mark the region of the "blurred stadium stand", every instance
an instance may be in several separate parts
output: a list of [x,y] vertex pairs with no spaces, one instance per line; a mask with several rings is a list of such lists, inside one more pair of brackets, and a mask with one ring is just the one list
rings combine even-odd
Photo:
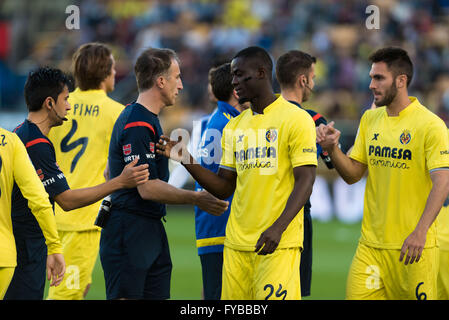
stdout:
[[[191,130],[192,121],[213,110],[209,102],[207,92],[207,75],[210,67],[231,57],[239,50],[250,45],[258,45],[267,49],[275,60],[288,49],[301,49],[318,57],[315,95],[305,105],[321,113],[329,120],[334,120],[342,133],[342,149],[348,149],[352,144],[361,114],[371,105],[372,95],[368,88],[370,63],[366,60],[371,52],[380,47],[390,45],[401,46],[409,52],[415,65],[415,73],[410,92],[448,123],[449,117],[449,0],[394,0],[390,1],[284,0],[85,0],[0,0],[0,125],[10,129],[11,124],[17,124],[16,117],[21,120],[26,110],[22,92],[27,73],[33,68],[42,65],[57,66],[69,72],[71,55],[80,44],[92,41],[105,42],[112,48],[117,62],[116,90],[110,95],[124,104],[132,102],[137,95],[132,65],[139,53],[146,47],[169,47],[177,51],[181,60],[182,76],[184,87],[177,105],[164,111],[160,117],[167,134],[177,127]],[[68,16],[64,11],[68,5],[77,5],[80,9],[80,30],[68,30],[64,24]],[[369,30],[365,27],[366,7],[373,4],[380,8],[380,29]],[[320,170],[326,176],[327,170]]]

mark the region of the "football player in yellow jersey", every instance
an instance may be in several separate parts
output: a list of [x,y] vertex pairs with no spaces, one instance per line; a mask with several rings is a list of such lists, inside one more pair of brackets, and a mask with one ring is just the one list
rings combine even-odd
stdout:
[[251,107],[229,121],[223,131],[222,144],[223,153],[219,170],[216,174],[200,166],[186,150],[180,147],[181,155],[176,152],[177,143],[163,136],[158,145],[158,152],[181,162],[201,186],[220,199],[224,199],[234,193],[230,214],[225,233],[223,270],[222,299],[226,300],[231,299],[301,299],[299,272],[300,252],[302,247],[303,225],[303,207],[311,193],[317,164],[315,124],[308,113],[285,100],[282,96],[276,98],[272,86],[272,60],[264,49],[257,47],[249,47],[236,54],[231,63],[232,83],[241,102],[251,101]]
[[16,263],[16,247],[12,228],[11,213],[11,202],[14,182],[16,183],[23,195],[28,201],[28,205],[39,224],[46,240],[47,249],[47,276],[48,280],[52,279],[51,286],[59,285],[62,280],[65,270],[65,263],[62,254],[62,249],[53,215],[53,211],[46,192],[27,154],[25,147],[16,134],[10,132],[0,127],[0,298],[2,300],[13,276]]
[[437,229],[439,249],[439,266],[437,283],[438,291],[438,300],[449,300],[449,198],[447,198],[437,218]]
[[348,274],[346,299],[437,299],[438,250],[435,220],[449,192],[449,141],[446,127],[443,121],[425,107],[414,97],[408,97],[408,89],[413,73],[413,65],[406,51],[402,49],[389,47],[378,50],[369,57],[372,65],[370,73],[371,81],[369,88],[373,91],[376,109],[366,111],[361,120],[353,149],[348,158],[338,147],[339,131],[333,127],[333,123],[318,129],[317,140],[330,155],[333,163],[341,176],[349,184],[357,182],[367,170],[368,174],[365,192],[364,209],[360,241]]
[[[110,50],[106,45],[99,43],[88,43],[81,46],[75,53],[73,57],[73,72],[77,87],[74,92],[70,93],[69,100],[72,108],[67,115],[68,120],[62,126],[52,129],[49,136],[55,147],[57,160],[71,188],[81,188],[102,183],[106,180],[103,175],[107,161],[109,144],[114,123],[125,106],[108,97],[107,93],[114,91],[115,81],[115,62]],[[52,299],[73,300],[83,299],[86,295],[92,280],[91,275],[98,255],[100,234],[100,228],[93,225],[100,206],[100,201],[87,206],[66,213],[59,205],[55,205],[56,222],[63,246],[67,264],[66,285],[59,286],[57,290],[50,288],[48,298]]]
[[[147,181],[149,174],[147,169],[148,165],[136,166],[137,160],[131,163],[115,178],[95,186],[76,189],[69,189],[65,176],[57,164],[54,147],[48,137],[51,128],[61,125],[66,119],[67,111],[71,109],[68,102],[70,81],[66,75],[59,69],[45,67],[36,69],[30,73],[25,84],[24,93],[29,113],[27,119],[14,130],[25,145],[27,153],[44,185],[50,199],[51,203],[55,202],[67,211],[79,208],[96,202],[115,191],[124,188],[134,187]],[[15,191],[13,200],[12,217],[13,229],[17,250],[17,267],[4,299],[16,300],[21,299],[43,299],[44,284],[41,280],[42,261],[46,254],[40,245],[35,247],[36,243],[41,243],[43,237],[42,233],[37,232],[36,220],[31,217],[27,204],[22,200],[23,196]],[[75,284],[79,281],[73,277],[70,282]]]

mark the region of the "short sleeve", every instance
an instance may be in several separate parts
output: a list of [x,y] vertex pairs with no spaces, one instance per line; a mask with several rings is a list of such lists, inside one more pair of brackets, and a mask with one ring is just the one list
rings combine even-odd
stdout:
[[231,120],[224,128],[221,143],[222,151],[222,155],[220,163],[220,167],[223,168],[234,171],[236,170],[236,163],[234,151],[235,150],[234,145],[235,141],[234,140],[234,128],[233,123]]
[[437,121],[432,125],[426,127],[427,129],[425,141],[425,149],[426,165],[429,171],[438,168],[449,167],[449,141],[448,130],[445,124],[441,121]]
[[308,165],[317,165],[316,133],[315,125],[313,119],[307,114],[297,112],[288,120],[288,142],[289,154],[291,161],[293,167]]
[[158,174],[156,159],[156,147],[157,139],[154,127],[146,122],[139,125],[125,129],[121,142],[121,146],[124,160],[126,165],[132,162],[138,156],[138,161],[137,165],[145,164],[149,165],[148,169],[150,173],[149,179],[156,179],[160,178]]
[[33,164],[37,174],[44,185],[46,191],[52,199],[59,194],[69,189],[68,183],[64,174],[59,167],[57,163],[54,149],[50,143],[40,143],[27,147],[27,151]]

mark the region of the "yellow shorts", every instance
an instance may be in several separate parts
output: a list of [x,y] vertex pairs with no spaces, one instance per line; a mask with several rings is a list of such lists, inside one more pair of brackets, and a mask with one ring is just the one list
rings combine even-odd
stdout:
[[99,247],[99,243],[101,232],[100,230],[89,230],[85,231],[59,231],[59,234],[63,248],[63,252],[66,264],[66,272],[63,280],[59,286],[49,288],[49,293],[47,299],[58,300],[82,300],[86,289],[92,281],[91,275],[98,255]]
[[0,267],[0,300],[3,300],[5,294],[9,286],[13,276],[14,275],[15,267]]
[[449,251],[440,249],[440,254],[438,276],[438,299],[441,300],[449,300]]
[[403,261],[399,262],[400,250],[381,249],[370,247],[359,243],[348,274],[346,293],[346,299],[365,300],[435,300],[437,297],[437,283],[438,261],[439,253],[438,248],[434,248],[424,249],[420,261],[416,263],[405,265]]
[[249,251],[239,251],[225,246],[223,256],[223,279],[221,300],[301,300],[301,295],[299,269],[300,261],[300,253],[299,248],[276,249],[274,253],[265,256]]

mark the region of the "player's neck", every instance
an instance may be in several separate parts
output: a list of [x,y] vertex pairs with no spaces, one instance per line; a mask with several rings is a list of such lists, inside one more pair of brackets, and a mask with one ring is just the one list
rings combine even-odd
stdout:
[[392,117],[399,116],[399,113],[403,110],[410,104],[410,100],[407,92],[402,93],[398,93],[392,103],[387,106],[386,105],[386,109],[388,116]]
[[259,114],[263,114],[264,109],[271,104],[276,100],[276,97],[272,91],[268,94],[259,96],[251,100],[251,109],[255,112]]
[[100,85],[98,89],[99,90],[101,90],[105,92],[106,93],[107,91],[105,82],[103,81]]
[[286,100],[289,101],[293,101],[299,104],[301,104],[303,99],[303,96],[302,91],[298,90],[290,89],[282,89],[281,92],[282,97]]
[[34,112],[29,112],[27,119],[31,122],[33,123],[39,128],[43,135],[48,136],[49,132],[51,128],[51,120],[48,114],[45,110],[41,109],[40,111]]
[[158,94],[151,89],[150,89],[143,92],[139,93],[139,95],[136,102],[140,104],[150,111],[151,112],[157,115],[158,115],[164,106],[164,105]]
[[231,97],[228,101],[224,101],[238,111],[240,113],[245,109],[239,105],[238,100],[233,97]]
[[106,81],[102,81],[100,84],[100,85],[98,89],[99,90],[101,90],[104,91],[107,95],[110,91],[106,83]]

